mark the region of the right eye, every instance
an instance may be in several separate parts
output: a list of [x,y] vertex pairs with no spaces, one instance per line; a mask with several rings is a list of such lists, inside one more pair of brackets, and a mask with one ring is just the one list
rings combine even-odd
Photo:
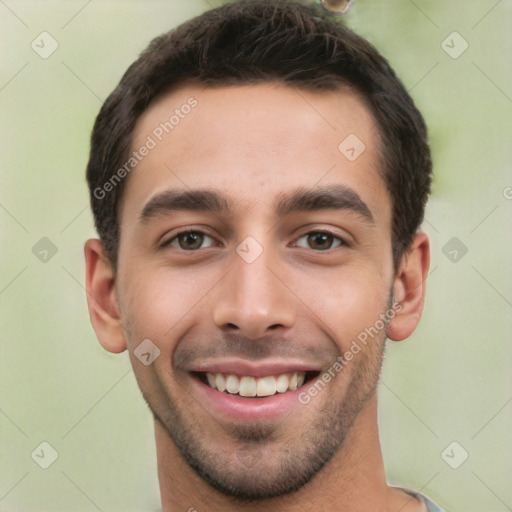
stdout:
[[[162,247],[166,247],[170,246],[185,251],[195,251],[203,248],[207,248],[213,246],[213,238],[206,234],[200,231],[190,230],[179,233],[162,244]],[[206,247],[201,247],[207,238],[211,241]]]

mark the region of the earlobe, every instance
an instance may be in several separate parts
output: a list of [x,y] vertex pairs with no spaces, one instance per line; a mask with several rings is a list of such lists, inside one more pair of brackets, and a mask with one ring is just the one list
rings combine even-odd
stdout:
[[401,264],[394,281],[393,291],[396,305],[395,315],[388,324],[387,337],[395,341],[400,341],[410,336],[418,325],[423,309],[426,287],[426,283],[430,262],[430,253],[429,240],[426,234],[420,232],[415,235],[408,251],[403,255]]
[[127,347],[126,340],[121,323],[121,316],[115,291],[115,274],[110,261],[106,255],[102,243],[96,239],[91,239],[86,242],[84,249],[86,268],[86,281],[87,301],[92,325],[101,344],[107,351],[115,353],[123,352]]

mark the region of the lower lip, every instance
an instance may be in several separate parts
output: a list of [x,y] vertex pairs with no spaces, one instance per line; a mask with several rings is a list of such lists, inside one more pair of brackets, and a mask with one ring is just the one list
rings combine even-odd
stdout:
[[246,398],[239,395],[229,394],[225,392],[221,392],[212,388],[197,378],[192,377],[193,385],[199,396],[200,401],[204,404],[206,409],[232,420],[237,420],[248,421],[273,419],[287,415],[296,407],[301,407],[298,397],[301,392],[302,387],[294,391],[289,391],[266,397],[256,398]]

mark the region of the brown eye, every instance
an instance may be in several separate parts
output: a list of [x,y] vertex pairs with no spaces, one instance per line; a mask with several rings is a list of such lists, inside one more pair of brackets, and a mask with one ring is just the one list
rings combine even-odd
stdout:
[[[323,251],[338,247],[341,245],[345,245],[343,241],[338,237],[334,236],[332,233],[324,232],[311,232],[299,238],[298,246],[302,247],[309,248],[319,251]],[[305,244],[299,242],[305,238]]]
[[[213,238],[199,231],[187,231],[178,234],[173,238],[164,244],[164,246],[171,246],[182,250],[189,251],[194,251],[204,247],[203,244],[206,243],[206,247],[211,247],[213,244]],[[208,239],[211,242],[207,242]]]

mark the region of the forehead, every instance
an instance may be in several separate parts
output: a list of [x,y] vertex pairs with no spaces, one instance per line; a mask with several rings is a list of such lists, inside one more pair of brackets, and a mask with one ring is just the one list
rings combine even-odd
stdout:
[[189,85],[162,96],[152,103],[139,119],[133,137],[132,149],[136,151],[145,146],[149,148],[130,174],[121,207],[121,219],[135,220],[151,197],[168,189],[206,189],[223,190],[240,212],[275,207],[275,201],[288,191],[300,187],[304,189],[342,185],[356,191],[364,200],[378,209],[377,216],[389,217],[390,201],[379,173],[378,136],[375,123],[368,109],[355,93],[347,89],[332,91],[309,91],[278,84],[269,83],[254,85],[207,88],[196,85]]

